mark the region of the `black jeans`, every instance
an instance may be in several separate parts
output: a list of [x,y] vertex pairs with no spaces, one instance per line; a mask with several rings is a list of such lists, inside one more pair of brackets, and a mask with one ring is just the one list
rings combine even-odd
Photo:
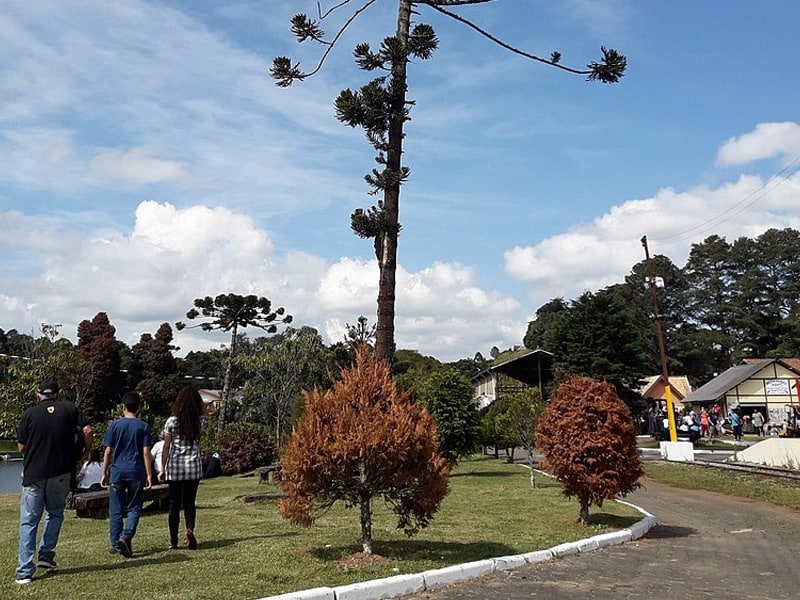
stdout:
[[168,519],[170,535],[170,545],[177,546],[178,540],[178,530],[180,522],[180,514],[181,508],[183,509],[186,528],[195,530],[196,508],[195,502],[199,485],[199,480],[181,480],[179,481],[168,481],[169,491],[169,514]]

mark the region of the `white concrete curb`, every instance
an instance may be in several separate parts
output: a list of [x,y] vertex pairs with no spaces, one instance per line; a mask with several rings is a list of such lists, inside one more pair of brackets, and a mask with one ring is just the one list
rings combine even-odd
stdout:
[[336,600],[367,600],[386,599],[420,592],[426,590],[426,584],[423,574],[409,574],[362,582],[336,587],[334,591]]
[[469,579],[480,577],[488,574],[494,571],[494,561],[491,559],[484,560],[461,564],[423,572],[422,575],[425,581],[425,589],[434,589]]
[[546,561],[556,557],[561,557],[595,550],[612,545],[622,544],[642,537],[657,524],[654,516],[638,506],[622,500],[616,501],[644,514],[644,518],[625,529],[593,536],[579,541],[560,544],[548,549],[478,561],[431,570],[418,574],[401,575],[331,588],[323,587],[262,598],[259,600],[382,600],[438,588],[501,571],[513,570],[522,566]]

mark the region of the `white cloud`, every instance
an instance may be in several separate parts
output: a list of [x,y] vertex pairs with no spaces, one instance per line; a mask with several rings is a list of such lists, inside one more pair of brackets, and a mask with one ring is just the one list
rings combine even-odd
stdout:
[[100,153],[89,161],[89,172],[94,176],[104,179],[116,179],[141,184],[158,183],[179,180],[186,176],[184,165],[177,161],[158,158],[152,155],[152,149],[139,147],[126,152],[112,150]]
[[754,130],[740,136],[731,138],[722,145],[717,156],[717,163],[724,166],[736,166],[763,159],[782,156],[786,163],[800,159],[800,124],[793,122],[773,122],[758,124]]
[[[40,322],[61,323],[63,334],[73,338],[78,323],[102,311],[107,312],[120,340],[133,345],[142,333],[155,331],[160,323],[180,321],[195,297],[229,292],[262,294],[294,316],[295,326],[309,325],[318,329],[331,343],[342,339],[345,323],[354,323],[362,313],[374,323],[377,291],[377,263],[344,257],[332,262],[303,252],[276,254],[270,235],[256,225],[251,217],[225,208],[196,205],[185,208],[147,200],[137,207],[131,232],[106,229],[87,235],[65,223],[42,222],[39,234],[59,241],[57,253],[52,246],[43,249],[40,268],[10,282],[5,296],[0,297],[0,322],[5,329],[38,330]],[[487,351],[493,344],[504,348],[520,341],[526,325],[516,300],[478,287],[472,269],[453,264],[437,263],[414,274],[398,268],[396,335],[398,347],[415,349],[447,361]],[[176,334],[176,342],[184,352],[228,342],[226,336],[187,330]],[[0,213],[0,236],[11,235],[9,228],[33,224],[34,217]],[[35,256],[39,249],[30,244],[19,251]]]
[[[741,236],[756,237],[769,228],[800,227],[800,169],[792,172],[770,180],[752,175],[742,175],[736,180],[714,188],[704,185],[682,192],[669,188],[662,189],[652,198],[628,201],[613,207],[592,221],[529,246],[518,246],[505,251],[505,270],[511,277],[529,285],[529,294],[537,307],[555,297],[574,298],[587,290],[595,291],[609,285],[622,282],[633,266],[645,258],[640,238],[647,235],[650,253],[667,255],[679,268],[683,266],[693,243],[699,243],[713,233],[732,241]],[[795,126],[772,127],[767,124],[733,142],[725,142],[720,155],[733,156],[733,150],[738,148],[738,156],[775,156],[779,151],[787,153]]]

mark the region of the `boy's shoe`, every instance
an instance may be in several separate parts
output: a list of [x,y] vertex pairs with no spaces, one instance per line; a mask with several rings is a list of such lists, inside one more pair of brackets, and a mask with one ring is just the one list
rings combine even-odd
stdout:
[[26,576],[20,577],[18,576],[15,581],[17,585],[24,585],[32,583],[34,577],[30,576]]
[[131,558],[133,555],[131,541],[132,540],[122,537],[119,540],[119,551],[121,555],[127,558]]
[[37,563],[37,567],[49,570],[54,571],[58,570],[58,565],[54,559],[40,558]]
[[194,534],[192,529],[187,529],[186,534],[187,545],[190,550],[194,550],[197,549],[198,542]]
[[118,547],[110,546],[109,549],[109,554],[114,555],[121,555],[120,550]]

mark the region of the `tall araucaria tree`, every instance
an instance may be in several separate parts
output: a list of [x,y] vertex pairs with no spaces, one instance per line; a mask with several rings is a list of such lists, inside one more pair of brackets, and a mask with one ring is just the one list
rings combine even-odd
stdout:
[[580,503],[579,520],[583,525],[588,525],[590,504],[602,507],[603,502],[628,493],[639,487],[638,479],[644,474],[636,441],[636,430],[629,410],[611,384],[583,376],[570,376],[554,389],[551,401],[537,421],[535,432],[536,447],[545,455],[544,467],[556,477],[563,487],[562,493],[568,498],[577,497]]
[[373,548],[372,521],[372,500],[381,497],[398,518],[397,527],[410,535],[429,525],[447,491],[450,463],[440,454],[437,424],[427,411],[410,402],[409,393],[398,393],[386,362],[377,360],[362,346],[357,350],[356,365],[343,371],[331,390],[306,392],[304,411],[283,451],[281,487],[286,495],[277,505],[281,514],[294,523],[309,526],[323,513],[337,502],[360,509],[362,552],[371,555]]
[[253,326],[261,329],[268,333],[276,333],[278,324],[290,324],[293,316],[286,314],[282,306],[273,311],[271,301],[265,297],[229,293],[217,295],[214,299],[209,296],[194,299],[194,307],[187,311],[186,319],[207,319],[194,325],[188,326],[182,322],[176,322],[176,329],[180,331],[186,328],[200,327],[204,331],[218,330],[231,333],[231,341],[225,373],[220,408],[218,414],[218,431],[224,428],[227,407],[229,403],[232,360],[235,355],[238,329]]
[[[587,80],[615,83],[623,76],[627,65],[626,57],[613,49],[601,48],[603,56],[600,62],[591,62],[584,68],[572,68],[560,64],[561,53],[554,51],[546,58],[519,49],[507,44],[451,9],[469,5],[489,3],[494,0],[397,0],[398,6],[395,34],[385,38],[378,49],[373,50],[368,43],[359,43],[354,50],[355,62],[362,70],[385,72],[358,90],[344,89],[335,101],[336,118],[351,127],[362,126],[369,141],[377,152],[376,161],[381,167],[364,176],[373,194],[382,194],[382,199],[368,210],[356,209],[351,216],[351,228],[359,237],[373,239],[379,270],[376,343],[375,352],[379,360],[391,361],[394,350],[395,297],[398,237],[401,227],[399,220],[400,185],[409,177],[410,169],[402,163],[404,125],[410,118],[409,107],[414,102],[407,100],[407,65],[413,59],[425,60],[431,57],[439,42],[432,26],[422,23],[412,23],[412,15],[417,15],[423,7],[441,15],[454,19],[495,43],[520,56],[552,66],[566,72],[586,76]],[[275,57],[270,73],[279,86],[287,87],[319,72],[327,57],[343,34],[376,0],[362,0],[358,3],[347,0],[340,0],[324,11],[318,2],[318,19],[309,18],[306,14],[297,14],[291,20],[291,30],[299,42],[312,40],[323,45],[325,49],[317,66],[309,71],[304,71],[287,56]],[[319,23],[348,6],[353,9],[332,37],[327,38]]]

